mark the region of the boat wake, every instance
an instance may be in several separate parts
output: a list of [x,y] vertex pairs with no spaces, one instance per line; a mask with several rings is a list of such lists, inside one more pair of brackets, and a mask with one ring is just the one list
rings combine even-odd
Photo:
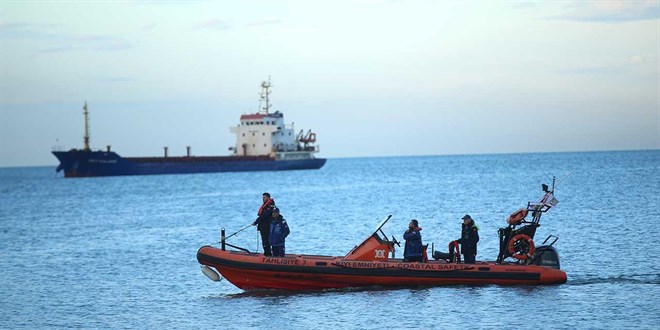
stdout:
[[566,285],[580,285],[603,284],[660,284],[660,274],[624,274],[619,276],[599,277],[595,276],[587,275],[583,277],[575,279],[569,279]]

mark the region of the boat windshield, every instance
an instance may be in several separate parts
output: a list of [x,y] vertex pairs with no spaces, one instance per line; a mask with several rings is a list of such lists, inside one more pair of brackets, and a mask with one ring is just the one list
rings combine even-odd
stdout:
[[387,237],[381,230],[384,225],[389,221],[392,216],[393,215],[389,215],[384,219],[382,220],[374,231],[374,234],[378,233],[380,231],[383,236],[384,237],[386,238]]

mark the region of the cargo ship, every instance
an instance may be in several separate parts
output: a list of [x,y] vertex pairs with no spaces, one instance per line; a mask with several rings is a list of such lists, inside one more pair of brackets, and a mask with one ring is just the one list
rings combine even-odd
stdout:
[[326,159],[317,158],[313,155],[319,152],[319,147],[316,143],[316,134],[311,130],[296,133],[293,124],[285,125],[283,112],[271,112],[270,97],[270,80],[261,82],[260,105],[257,113],[241,115],[239,125],[229,128],[236,136],[236,145],[228,148],[233,153],[226,156],[191,156],[191,146],[186,147],[186,156],[168,156],[168,147],[164,147],[163,157],[123,157],[111,150],[110,144],[103,150],[90,150],[90,140],[87,102],[83,107],[85,123],[84,145],[83,149],[71,149],[67,151],[53,150],[53,154],[60,162],[56,169],[57,173],[64,171],[64,178],[134,175],[182,174],[226,172],[295,170],[319,169],[326,163]]

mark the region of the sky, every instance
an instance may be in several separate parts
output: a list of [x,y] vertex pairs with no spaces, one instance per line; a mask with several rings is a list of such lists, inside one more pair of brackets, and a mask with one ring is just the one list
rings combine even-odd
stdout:
[[0,167],[57,165],[52,149],[82,148],[84,131],[83,103],[89,103],[91,149],[105,149],[107,144],[122,156],[161,156],[166,145],[171,156],[184,155],[189,145],[193,155],[228,155],[236,139],[228,128],[237,125],[241,114],[257,112],[261,81],[271,78],[273,110],[280,110],[295,128],[316,131],[321,158],[660,149],[660,1],[257,1],[0,1]]

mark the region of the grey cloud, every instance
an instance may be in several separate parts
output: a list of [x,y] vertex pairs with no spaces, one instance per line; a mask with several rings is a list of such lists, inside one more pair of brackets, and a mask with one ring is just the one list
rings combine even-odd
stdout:
[[232,29],[232,25],[228,22],[223,20],[215,19],[210,19],[212,20],[201,21],[197,23],[194,27],[195,29],[214,30],[227,30]]
[[[568,14],[548,17],[549,19],[564,20],[579,22],[608,23],[616,23],[632,21],[660,19],[660,3],[655,1],[651,2],[643,2],[611,1],[612,7],[608,8],[597,7],[593,3],[587,2],[574,4]],[[619,6],[615,5],[622,4]]]
[[55,31],[62,25],[48,24],[35,24],[20,22],[2,22],[0,25],[3,39],[8,40],[40,40],[38,52],[45,53],[75,51],[81,50],[104,51],[114,51],[131,49],[133,46],[129,41],[123,38],[106,35],[72,35]]
[[278,18],[273,17],[271,18],[266,18],[246,24],[246,26],[251,27],[269,25],[281,24],[282,20]]
[[593,67],[584,67],[572,68],[556,70],[555,72],[559,74],[572,75],[595,75],[612,74],[619,73],[623,70],[621,67],[611,66],[595,66]]

